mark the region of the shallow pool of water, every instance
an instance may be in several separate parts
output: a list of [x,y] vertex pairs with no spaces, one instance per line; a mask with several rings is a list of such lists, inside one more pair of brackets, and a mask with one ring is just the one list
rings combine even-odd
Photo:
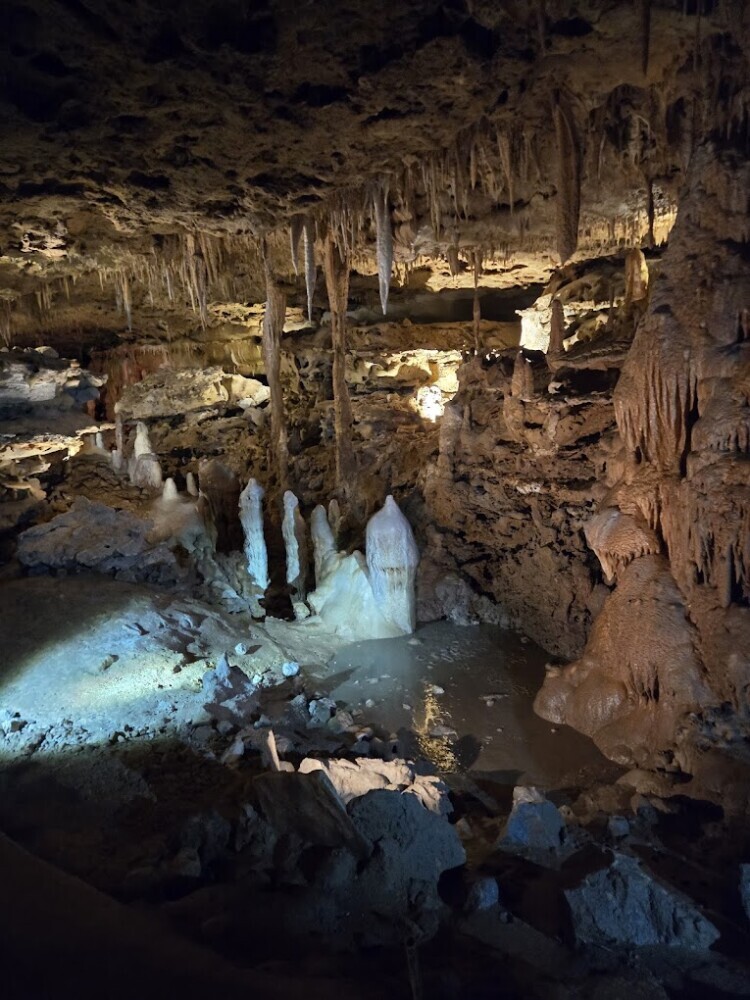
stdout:
[[346,646],[334,656],[318,683],[335,699],[362,713],[360,717],[390,733],[411,732],[423,753],[445,769],[488,774],[505,783],[529,782],[551,788],[583,783],[612,772],[612,767],[589,739],[567,727],[551,725],[535,715],[531,704],[544,676],[545,652],[523,637],[495,626],[485,625],[461,627],[443,621],[420,627],[414,637],[365,641]]

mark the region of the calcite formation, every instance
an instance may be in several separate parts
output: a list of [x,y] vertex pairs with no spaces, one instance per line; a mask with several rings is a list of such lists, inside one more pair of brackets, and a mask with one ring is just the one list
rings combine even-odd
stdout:
[[738,193],[750,183],[749,165],[707,140],[696,152],[687,191],[648,310],[638,329],[615,393],[615,413],[625,452],[621,476],[601,510],[587,526],[587,537],[616,588],[607,599],[581,659],[562,672],[552,671],[537,699],[537,708],[545,717],[569,723],[590,733],[605,751],[625,761],[649,758],[649,754],[676,745],[687,769],[695,764],[690,737],[699,738],[686,721],[726,702],[742,717],[747,709],[742,700],[750,682],[750,623],[748,573],[748,514],[750,500],[743,421],[747,397],[742,390],[749,364],[743,318],[750,291],[750,270],[740,249],[746,228],[746,200]]
[[367,567],[374,596],[382,616],[406,634],[413,632],[416,625],[416,608],[415,587],[416,573],[419,562],[419,553],[410,524],[400,510],[393,497],[389,495],[380,511],[371,518],[367,525],[366,538]]

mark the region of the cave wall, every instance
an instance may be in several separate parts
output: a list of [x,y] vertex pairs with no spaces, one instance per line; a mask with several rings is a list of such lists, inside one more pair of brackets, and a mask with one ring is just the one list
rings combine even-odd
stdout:
[[[747,717],[750,682],[750,440],[750,382],[748,212],[750,173],[745,147],[734,137],[713,137],[703,143],[693,158],[689,182],[646,316],[639,325],[613,400],[624,451],[622,474],[602,501],[588,532],[591,544],[616,586],[601,615],[607,626],[596,627],[582,657],[567,669],[550,674],[537,700],[537,709],[547,718],[570,723],[590,733],[606,753],[628,762],[659,758],[693,770],[706,743],[720,731],[725,745],[737,740]],[[613,641],[613,621],[620,641]],[[641,578],[648,567],[648,586]]]
[[[459,370],[460,388],[442,420],[439,457],[424,474],[424,493],[431,530],[426,556],[439,567],[465,575],[477,591],[488,596],[500,606],[508,623],[518,627],[551,652],[570,658],[580,652],[606,592],[597,565],[584,539],[583,526],[605,491],[602,480],[616,441],[612,389],[617,377],[617,352],[613,352],[608,369],[590,370],[588,358],[580,368],[571,359],[554,376],[543,354],[506,352],[497,356],[479,356]],[[532,377],[525,388],[519,387],[519,366],[527,367]]]

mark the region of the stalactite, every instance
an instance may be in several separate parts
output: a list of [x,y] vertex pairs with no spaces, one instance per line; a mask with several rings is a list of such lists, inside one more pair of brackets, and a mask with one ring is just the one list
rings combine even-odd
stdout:
[[264,246],[263,251],[266,292],[266,305],[262,328],[262,347],[264,363],[270,394],[271,439],[270,444],[271,459],[276,472],[277,486],[281,492],[288,487],[288,448],[283,395],[280,377],[281,342],[286,308],[286,297],[275,278]]
[[331,235],[327,233],[324,251],[324,270],[331,317],[333,368],[334,419],[336,443],[336,472],[337,490],[340,497],[350,505],[356,488],[356,460],[352,443],[353,414],[345,374],[346,318],[349,283],[349,260],[343,258]]
[[303,222],[303,242],[306,286],[308,310],[308,321],[312,323],[313,300],[317,276],[314,247],[315,241],[315,226],[313,220],[308,217]]
[[380,299],[383,315],[387,315],[387,309],[393,260],[393,240],[390,211],[388,201],[388,186],[384,186],[374,193],[374,207],[376,226],[376,245]]
[[648,74],[649,62],[650,39],[651,23],[651,0],[639,0],[639,9],[641,25],[641,63],[644,76]]
[[300,216],[295,216],[291,219],[290,228],[290,239],[291,259],[295,275],[299,276],[299,245],[303,232],[303,218]]
[[497,139],[498,151],[507,189],[510,211],[513,216],[514,206],[514,196],[513,169],[510,140],[507,134],[503,132],[498,132]]
[[562,263],[568,260],[575,252],[578,242],[578,228],[580,212],[581,177],[581,158],[580,149],[572,114],[563,97],[560,95],[554,108],[554,116],[557,150],[557,193],[556,206],[557,228],[557,248]]

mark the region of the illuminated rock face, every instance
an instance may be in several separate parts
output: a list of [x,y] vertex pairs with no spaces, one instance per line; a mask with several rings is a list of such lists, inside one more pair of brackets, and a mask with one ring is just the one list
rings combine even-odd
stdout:
[[262,501],[265,492],[256,480],[251,478],[240,496],[239,504],[240,518],[245,539],[244,550],[248,574],[259,591],[264,592],[269,584],[267,547],[264,534]]
[[405,633],[413,632],[416,625],[416,608],[415,587],[416,573],[419,562],[419,553],[410,524],[400,510],[393,497],[389,495],[382,509],[369,520],[366,532],[367,565],[373,592],[378,607],[384,618]]

